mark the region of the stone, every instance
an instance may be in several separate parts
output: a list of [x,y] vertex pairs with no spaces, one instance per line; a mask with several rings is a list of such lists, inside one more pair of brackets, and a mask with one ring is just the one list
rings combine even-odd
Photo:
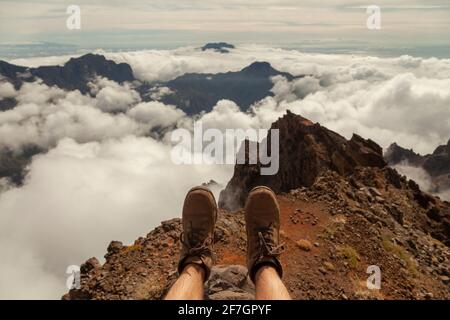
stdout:
[[237,292],[226,290],[225,290],[213,294],[208,296],[209,300],[254,300],[255,296],[247,292]]
[[325,275],[326,273],[327,275],[327,270],[325,269],[326,268],[320,267],[318,269],[321,273]]
[[311,242],[305,239],[302,239],[297,241],[297,244],[300,249],[304,251],[310,251],[312,250],[312,246]]
[[428,292],[426,293],[425,293],[424,297],[426,300],[430,300],[434,298],[434,297],[433,293],[429,292]]
[[333,271],[335,270],[335,266],[330,262],[324,262],[324,265],[327,270]]
[[441,281],[445,284],[450,284],[450,278],[448,276],[442,275],[444,276],[440,276]]
[[371,195],[375,197],[381,197],[382,195],[378,189],[373,187],[371,187],[368,189]]
[[114,253],[118,253],[123,247],[123,246],[122,242],[118,241],[112,241],[109,245],[107,249],[107,251],[109,254]]
[[238,265],[220,265],[212,267],[211,275],[205,286],[206,296],[213,300],[218,300],[222,299],[227,300],[241,300],[249,297],[251,295],[253,300],[254,298],[255,289],[253,284],[247,276],[248,272],[244,266]]
[[90,272],[90,271],[101,267],[101,265],[97,258],[93,257],[89,259],[86,262],[80,266],[80,271],[82,274],[86,274]]

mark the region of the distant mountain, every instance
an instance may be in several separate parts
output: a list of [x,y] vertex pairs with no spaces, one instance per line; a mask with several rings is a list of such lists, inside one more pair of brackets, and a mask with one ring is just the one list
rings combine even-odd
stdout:
[[424,155],[417,154],[412,150],[405,149],[395,143],[392,144],[386,151],[384,157],[388,163],[388,164],[392,166],[400,164],[406,164],[410,166],[423,168],[430,176],[434,185],[435,190],[433,191],[439,192],[450,189],[450,139],[447,144],[437,147],[432,154]]
[[44,83],[50,86],[54,85],[67,90],[79,90],[84,94],[89,92],[88,82],[95,76],[100,76],[119,83],[135,80],[131,67],[125,63],[118,64],[113,61],[106,59],[103,55],[87,54],[81,57],[71,59],[63,66],[45,66],[30,70],[33,75],[42,79]]
[[67,90],[79,90],[84,94],[89,92],[88,83],[97,76],[100,76],[121,83],[127,81],[131,81],[135,80],[131,67],[125,63],[118,64],[110,60],[107,60],[104,56],[95,54],[87,54],[77,58],[72,58],[62,66],[44,66],[36,68],[28,68],[13,65],[0,60],[0,75],[4,76],[7,80],[14,84],[17,89],[23,82],[30,82],[40,78],[46,85],[50,86],[54,85]]
[[217,52],[224,53],[229,53],[229,49],[234,49],[235,47],[234,45],[223,42],[219,42],[217,43],[209,43],[205,45],[201,48],[203,50],[201,51],[213,50]]
[[401,147],[395,143],[394,143],[389,146],[384,155],[387,162],[391,165],[395,165],[406,161],[409,165],[420,166],[424,163],[424,157],[419,154],[415,153],[412,149],[406,149]]
[[[196,73],[186,74],[168,82],[158,83],[141,83],[134,86],[144,101],[150,101],[154,99],[150,93],[155,89],[162,86],[170,88],[171,93],[160,98],[163,103],[175,105],[190,115],[211,111],[220,99],[227,99],[233,101],[245,111],[254,103],[268,96],[274,95],[271,91],[273,84],[271,77],[279,75],[283,76],[290,80],[297,78],[290,74],[276,70],[268,62],[255,62],[240,71],[214,74],[200,74]],[[136,81],[130,65],[107,60],[103,55],[87,54],[80,57],[71,59],[62,66],[46,66],[35,68],[30,68],[13,65],[0,60],[0,75],[13,84],[17,90],[25,82],[31,82],[39,78],[47,85],[54,86],[67,90],[78,90],[84,94],[89,93],[88,83],[93,80],[97,75],[119,83]],[[0,111],[13,108],[17,102],[13,99],[0,99]]]
[[11,64],[8,63],[4,61],[0,61],[0,75],[2,76],[11,83],[13,84],[16,89],[21,85],[23,81],[31,81],[31,73],[27,74],[28,68],[26,67],[18,66]]
[[213,74],[186,74],[164,84],[171,89],[174,93],[164,97],[161,101],[167,104],[174,104],[190,115],[199,113],[203,111],[210,112],[220,99],[227,99],[233,101],[245,111],[254,103],[268,96],[274,96],[271,91],[273,84],[271,77],[279,75],[291,80],[295,78],[293,75],[276,70],[268,62],[255,62],[238,72],[232,72]]

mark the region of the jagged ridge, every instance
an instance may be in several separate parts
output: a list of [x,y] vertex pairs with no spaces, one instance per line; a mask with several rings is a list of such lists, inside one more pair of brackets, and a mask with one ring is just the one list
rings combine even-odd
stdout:
[[373,141],[364,139],[357,135],[353,135],[352,139],[348,141],[338,134],[320,125],[288,111],[286,115],[271,125],[271,129],[279,129],[279,170],[277,174],[266,176],[260,175],[260,164],[252,165],[236,165],[234,175],[220,196],[219,206],[232,211],[242,207],[249,191],[254,187],[260,185],[266,185],[270,187],[276,192],[285,192],[303,186],[311,186],[319,174],[324,171],[330,169],[335,171],[342,175],[351,174],[357,166],[365,166],[382,167],[386,165],[382,155],[382,149]]

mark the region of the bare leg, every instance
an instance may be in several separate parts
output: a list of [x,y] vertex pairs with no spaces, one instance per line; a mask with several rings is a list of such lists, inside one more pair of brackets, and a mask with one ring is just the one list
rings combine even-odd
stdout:
[[292,300],[286,288],[275,269],[269,265],[265,265],[260,267],[256,273],[255,277],[256,291],[256,300]]
[[195,264],[188,264],[183,270],[180,276],[171,288],[165,298],[165,300],[202,300],[204,297],[204,290],[203,286],[205,274],[205,272],[203,268]]

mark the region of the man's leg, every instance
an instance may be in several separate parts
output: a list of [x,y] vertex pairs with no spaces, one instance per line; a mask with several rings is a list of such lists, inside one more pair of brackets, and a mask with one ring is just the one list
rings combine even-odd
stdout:
[[279,259],[279,256],[283,250],[283,246],[279,242],[280,216],[279,207],[274,193],[270,188],[264,187],[256,187],[250,193],[246,203],[245,210],[247,237],[247,261],[250,279],[255,283],[256,289],[256,299],[267,299],[281,300],[290,299],[289,293],[281,280],[283,269]]
[[205,275],[204,268],[194,264],[190,264],[186,266],[177,280],[166,295],[165,300],[202,300],[204,295],[204,290],[203,286]]
[[206,188],[202,187],[196,187],[189,191],[184,201],[182,217],[182,225],[183,231],[180,238],[182,244],[178,266],[179,279],[175,283],[169,291],[165,299],[169,300],[178,300],[203,299],[203,284],[209,277],[213,262],[212,257],[214,234],[214,229],[217,218],[217,206],[213,193]]
[[272,267],[268,265],[265,265],[260,267],[256,273],[255,279],[256,291],[256,300],[290,300],[291,298],[285,286],[279,276],[277,271]]

